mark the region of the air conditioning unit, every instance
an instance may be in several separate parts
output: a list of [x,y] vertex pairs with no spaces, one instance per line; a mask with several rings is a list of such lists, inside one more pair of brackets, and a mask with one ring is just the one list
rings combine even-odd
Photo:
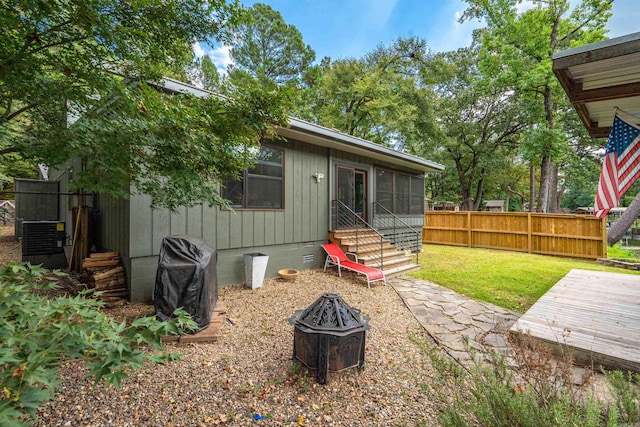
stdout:
[[55,254],[64,252],[65,234],[65,223],[58,221],[22,221],[22,256]]

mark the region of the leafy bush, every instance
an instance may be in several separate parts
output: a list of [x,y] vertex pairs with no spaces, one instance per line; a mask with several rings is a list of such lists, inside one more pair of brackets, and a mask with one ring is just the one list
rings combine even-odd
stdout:
[[87,298],[83,295],[52,298],[46,297],[46,292],[57,287],[56,283],[63,274],[27,264],[10,264],[0,269],[0,381],[0,426],[29,425],[36,422],[35,412],[39,405],[52,398],[60,384],[55,370],[63,358],[83,359],[97,383],[103,379],[105,387],[111,384],[118,386],[127,375],[127,368],[140,368],[147,359],[154,363],[163,363],[177,359],[177,355],[161,352],[147,352],[145,348],[162,349],[161,336],[180,333],[180,330],[194,328],[195,324],[184,311],[177,312],[175,321],[161,323],[152,317],[139,318],[127,325],[124,321],[120,323],[100,312],[103,303]]
[[634,425],[640,421],[637,385],[638,376],[625,375],[618,371],[606,374],[613,401],[609,404],[595,398],[570,382],[572,361],[570,355],[555,358],[549,348],[527,335],[520,335],[518,340],[512,342],[514,360],[509,364],[498,354],[491,355],[488,361],[474,356],[475,364],[469,369],[464,368],[432,345],[410,337],[428,355],[436,372],[434,382],[423,385],[439,405],[441,425],[458,427],[480,425],[500,427],[525,426],[579,426],[584,427]]

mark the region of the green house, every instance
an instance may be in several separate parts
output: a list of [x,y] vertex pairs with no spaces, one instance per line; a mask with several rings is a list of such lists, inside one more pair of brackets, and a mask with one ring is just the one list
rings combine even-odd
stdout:
[[[280,269],[306,269],[322,267],[325,257],[320,244],[339,238],[337,230],[346,229],[359,234],[357,248],[365,250],[366,229],[392,229],[396,234],[383,240],[393,242],[401,250],[394,253],[408,256],[406,242],[418,238],[408,250],[419,250],[421,229],[424,222],[424,173],[443,170],[439,164],[305,121],[292,118],[288,126],[279,128],[277,132],[286,140],[265,142],[256,152],[256,162],[240,182],[227,182],[222,194],[233,203],[233,210],[202,205],[191,208],[182,208],[173,213],[165,209],[151,209],[149,197],[133,195],[127,200],[99,195],[92,200],[94,232],[93,243],[98,249],[119,252],[126,271],[130,300],[145,301],[152,299],[161,240],[168,235],[192,235],[205,239],[217,252],[218,286],[242,283],[244,279],[244,254],[260,252],[269,256],[266,277],[274,277]],[[372,243],[374,255],[363,255],[363,262],[382,267],[386,271],[401,272],[412,266],[411,260],[404,266],[387,254],[388,248],[382,248],[382,243]],[[171,79],[162,81],[165,90],[205,97],[211,95],[208,91]],[[60,218],[66,219],[68,231],[72,229],[71,218],[72,203],[60,203]],[[67,191],[65,175],[60,177],[60,192]],[[354,245],[347,235],[344,246]]]

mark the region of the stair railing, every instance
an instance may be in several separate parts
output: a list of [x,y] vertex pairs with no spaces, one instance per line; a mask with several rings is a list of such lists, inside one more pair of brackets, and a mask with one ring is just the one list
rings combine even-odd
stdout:
[[[409,251],[416,254],[416,263],[419,264],[419,254],[422,248],[421,241],[421,232],[415,229],[388,209],[375,200],[372,204],[372,214],[374,218],[372,221],[375,225],[379,233],[400,249]],[[378,215],[379,211],[382,214]]]
[[[383,253],[384,236],[368,223],[363,218],[341,201],[337,200],[332,200],[332,226],[333,230],[354,230],[355,234],[355,238],[356,254],[361,245],[379,243],[380,247],[380,260],[377,266],[382,271],[384,266]],[[372,233],[364,233],[365,230],[374,232]]]

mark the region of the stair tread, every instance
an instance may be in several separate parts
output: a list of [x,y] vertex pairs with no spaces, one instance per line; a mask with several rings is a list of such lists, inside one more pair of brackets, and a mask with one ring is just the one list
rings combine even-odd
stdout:
[[[383,268],[385,269],[389,267],[390,266],[395,266],[408,264],[412,264],[413,262],[414,261],[408,258],[395,258],[393,259],[384,259],[383,262]],[[379,261],[370,261],[367,263],[363,263],[364,265],[373,266],[378,266],[379,269]]]
[[414,271],[420,269],[420,265],[418,264],[412,264],[414,263],[403,266],[397,267],[396,267],[389,269],[384,269],[383,272],[385,273],[385,277],[387,278]]
[[[383,259],[389,259],[404,258],[408,259],[404,252],[400,251],[396,251],[394,252],[388,252],[384,253]],[[371,253],[366,255],[362,255],[358,254],[358,259],[366,261],[375,260],[380,260],[380,253]]]

